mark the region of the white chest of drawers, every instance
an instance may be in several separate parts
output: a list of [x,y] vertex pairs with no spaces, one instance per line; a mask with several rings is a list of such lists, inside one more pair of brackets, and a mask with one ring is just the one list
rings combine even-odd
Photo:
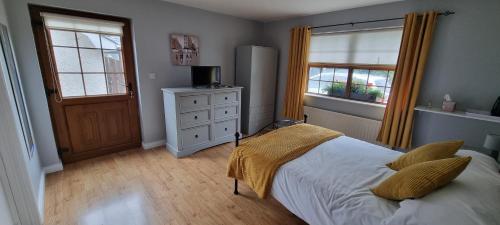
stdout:
[[241,87],[233,87],[231,88],[204,89],[192,88],[166,88],[162,89],[163,94],[165,118],[166,130],[166,141],[167,149],[177,157],[182,157],[190,155],[200,150],[213,146],[228,142],[233,141],[235,132],[240,132],[241,98]]

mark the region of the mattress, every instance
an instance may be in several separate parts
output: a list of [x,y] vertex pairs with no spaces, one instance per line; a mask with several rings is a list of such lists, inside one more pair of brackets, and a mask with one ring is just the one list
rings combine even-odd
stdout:
[[343,136],[324,143],[320,145],[298,158],[283,165],[277,172],[274,178],[271,193],[274,197],[293,213],[309,224],[318,225],[332,224],[337,225],[399,225],[403,224],[412,225],[439,225],[500,224],[500,178],[497,161],[483,154],[466,150],[460,150],[457,154],[463,156],[472,156],[472,160],[464,172],[451,183],[420,199],[397,201],[390,201],[373,195],[370,190],[382,181],[396,172],[384,165],[399,157],[402,153],[345,136]]
[[308,223],[320,225],[333,224],[379,224],[385,219],[392,216],[399,207],[397,202],[382,199],[373,195],[369,189],[395,172],[384,165],[397,157],[402,153],[345,136],[343,136],[323,143],[300,157],[283,165],[276,173],[271,192],[274,197],[293,213]]

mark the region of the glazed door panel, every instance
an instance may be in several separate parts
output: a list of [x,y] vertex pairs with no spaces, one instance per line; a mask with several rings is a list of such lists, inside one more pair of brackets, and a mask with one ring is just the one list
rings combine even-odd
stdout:
[[[43,77],[53,125],[59,153],[62,159],[66,163],[140,146],[141,141],[137,98],[135,92],[137,88],[135,76],[135,69],[130,26],[130,20],[125,18],[55,8],[29,5],[38,56]],[[78,29],[51,25],[49,21],[66,20],[69,15],[75,28],[80,21],[83,25],[90,23],[100,29],[86,30],[88,26],[82,26]]]

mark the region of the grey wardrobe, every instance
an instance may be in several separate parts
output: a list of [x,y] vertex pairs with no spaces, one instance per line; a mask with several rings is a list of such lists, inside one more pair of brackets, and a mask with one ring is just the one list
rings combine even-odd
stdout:
[[276,50],[272,48],[259,46],[239,46],[236,52],[236,64],[235,85],[243,87],[242,93],[241,116],[241,129],[243,133],[251,135],[255,133],[267,125],[273,122],[274,118],[275,102],[276,86],[277,66],[278,54]]

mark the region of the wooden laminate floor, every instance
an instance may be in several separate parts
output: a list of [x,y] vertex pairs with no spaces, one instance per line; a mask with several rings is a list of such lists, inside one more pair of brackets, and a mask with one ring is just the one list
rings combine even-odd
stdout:
[[273,199],[261,200],[244,184],[240,184],[240,196],[232,195],[233,180],[226,177],[226,162],[234,144],[225,144],[199,152],[189,158],[177,159],[163,148],[147,151],[136,149],[66,165],[64,171],[48,175],[46,179],[45,214],[45,225],[129,225],[186,224],[306,224]]

